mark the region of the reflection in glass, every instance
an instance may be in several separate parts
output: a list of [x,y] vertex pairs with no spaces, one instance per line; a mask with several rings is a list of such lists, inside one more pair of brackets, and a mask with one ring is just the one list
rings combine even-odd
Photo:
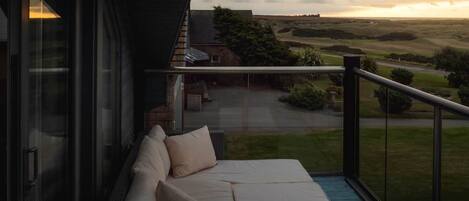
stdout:
[[66,174],[67,160],[67,142],[69,126],[69,112],[70,102],[69,79],[69,67],[67,64],[67,53],[66,26],[64,16],[60,16],[54,10],[61,7],[52,7],[42,0],[30,0],[29,41],[29,72],[28,76],[29,90],[25,98],[29,103],[27,108],[28,114],[28,150],[37,150],[38,154],[38,170],[31,169],[32,161],[28,165],[29,171],[36,171],[39,173],[37,178],[29,176],[31,183],[29,183],[28,194],[26,200],[42,200],[47,201],[66,200],[67,184]]
[[[383,111],[379,99],[375,96],[376,91],[380,89],[379,85],[373,83],[369,81],[361,79],[360,82],[360,99],[359,106],[360,110],[359,149],[359,177],[380,199],[384,200],[385,194],[385,166],[386,130],[386,110]],[[386,90],[383,97],[384,101],[384,105],[386,105]]]
[[392,201],[410,200],[419,201],[425,201],[432,200],[433,158],[433,106],[413,99],[406,95],[396,91],[389,90],[389,109],[391,118],[388,121],[388,147],[387,200]]
[[442,175],[441,181],[442,183],[441,196],[443,201],[460,201],[468,199],[469,185],[469,158],[467,154],[469,153],[469,116],[466,117],[446,112],[445,117],[442,123],[442,163],[441,161]]
[[[252,159],[298,159],[309,172],[342,172],[342,91],[340,86],[335,86],[327,75],[315,75],[307,74],[291,75],[287,74],[277,75],[264,75],[260,74],[252,75],[239,75],[214,74],[210,75],[186,75],[184,84],[185,100],[184,124],[186,131],[206,125],[213,130],[225,130],[225,159],[247,160]],[[317,91],[319,98],[307,105],[302,105],[303,101],[287,101],[289,96],[300,94],[299,97],[306,97],[305,92]],[[292,90],[296,86],[296,90]]]

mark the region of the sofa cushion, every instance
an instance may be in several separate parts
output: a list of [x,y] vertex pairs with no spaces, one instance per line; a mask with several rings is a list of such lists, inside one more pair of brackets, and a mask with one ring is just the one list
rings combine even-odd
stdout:
[[246,183],[244,184],[253,183],[253,184],[260,183],[271,183],[294,182],[310,182],[314,181],[306,171],[298,160],[278,159],[280,160],[225,160],[219,161],[216,167],[201,171],[196,174],[188,176],[187,178],[202,180],[223,181],[233,183]]
[[155,125],[148,134],[148,136],[152,139],[156,141],[156,145],[158,149],[163,165],[165,174],[168,175],[170,171],[171,165],[170,158],[165,144],[164,141],[167,137],[164,131],[161,126],[157,125]]
[[194,201],[196,200],[183,191],[172,185],[161,181],[158,184],[156,191],[156,201]]
[[320,186],[313,182],[308,182],[304,183],[286,183],[264,184],[237,184],[233,185],[233,189],[235,200],[240,201],[328,201],[327,197]]
[[156,197],[155,192],[158,182],[152,175],[152,170],[144,169],[139,169],[134,172],[134,174],[131,186],[128,192],[126,197],[126,201],[155,201]]
[[177,187],[198,201],[234,201],[233,196],[232,188],[230,183],[226,182],[205,180],[198,180],[182,178],[178,178],[176,179],[172,178],[168,178],[167,182]]
[[132,168],[134,173],[140,170],[149,170],[150,175],[155,181],[162,180],[166,180],[167,175],[165,173],[163,163],[159,151],[157,147],[158,146],[156,142],[147,136],[145,136],[140,146],[138,155],[134,163]]
[[207,126],[182,135],[173,136],[167,137],[165,141],[171,161],[172,173],[174,177],[180,177],[189,175],[199,171],[205,169],[215,166],[217,163],[215,153]]

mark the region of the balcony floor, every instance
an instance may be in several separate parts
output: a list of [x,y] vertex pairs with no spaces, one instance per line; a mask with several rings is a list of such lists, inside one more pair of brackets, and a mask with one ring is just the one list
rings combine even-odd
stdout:
[[322,188],[328,197],[330,201],[362,201],[359,197],[351,187],[345,182],[343,177],[313,177],[314,181],[318,183]]

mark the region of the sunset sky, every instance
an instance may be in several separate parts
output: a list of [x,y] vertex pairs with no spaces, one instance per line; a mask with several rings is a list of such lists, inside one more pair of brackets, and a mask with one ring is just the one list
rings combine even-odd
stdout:
[[426,17],[439,18],[443,17],[450,18],[469,18],[469,0],[452,0],[448,1],[434,0],[192,0],[192,9],[210,9],[216,5],[233,9],[253,9],[255,14],[270,14],[274,15],[279,14],[285,15],[290,14],[320,13],[324,16],[345,17]]

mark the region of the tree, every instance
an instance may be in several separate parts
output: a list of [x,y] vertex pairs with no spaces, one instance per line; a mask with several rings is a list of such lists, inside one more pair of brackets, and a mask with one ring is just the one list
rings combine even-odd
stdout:
[[446,47],[437,52],[434,56],[434,60],[436,68],[449,72],[449,75],[447,76],[450,86],[458,88],[462,85],[469,85],[469,52],[456,49],[457,48]]
[[377,73],[378,68],[377,64],[375,60],[369,57],[365,57],[361,62],[361,69],[362,69],[375,74]]
[[298,59],[289,49],[289,47],[277,40],[275,34],[270,26],[265,26],[251,19],[243,18],[239,14],[228,9],[217,6],[214,9],[214,24],[215,28],[218,32],[217,39],[221,41],[241,59],[241,65],[254,66],[291,66],[296,64]]

